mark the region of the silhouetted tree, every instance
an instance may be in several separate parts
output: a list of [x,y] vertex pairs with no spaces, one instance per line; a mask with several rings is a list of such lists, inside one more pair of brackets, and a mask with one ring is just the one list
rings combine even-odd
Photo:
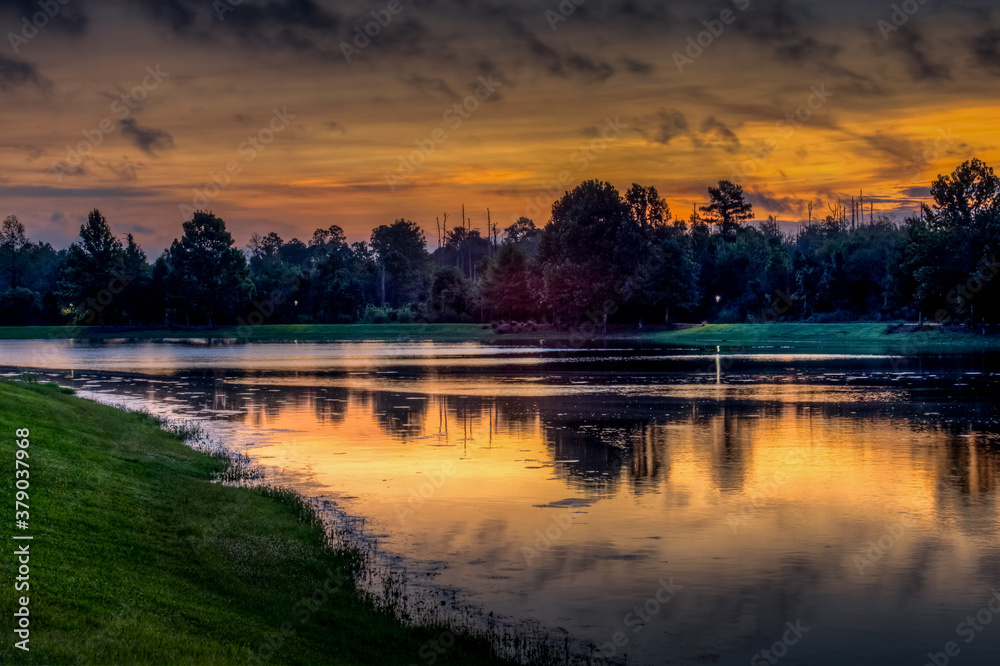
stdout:
[[167,260],[169,268],[168,284],[172,287],[170,294],[173,306],[185,313],[185,322],[190,323],[191,314],[211,326],[218,320],[233,318],[238,308],[247,306],[255,293],[245,255],[235,246],[231,235],[226,229],[225,222],[209,212],[197,211],[190,220],[183,223],[184,236],[171,244]]
[[752,205],[745,201],[742,187],[729,181],[723,180],[718,182],[718,187],[710,187],[708,191],[711,199],[710,205],[701,208],[702,212],[706,213],[710,221],[718,226],[721,235],[725,238],[730,240],[735,239],[736,231],[743,222],[752,219],[753,214]]
[[422,300],[426,297],[429,284],[429,257],[426,251],[426,241],[423,231],[412,221],[400,219],[389,225],[382,225],[372,231],[371,246],[376,258],[380,274],[380,288],[381,303],[397,307],[401,305]]
[[59,285],[62,295],[78,319],[82,317],[85,324],[94,323],[94,318],[101,326],[122,308],[121,302],[115,302],[115,297],[125,287],[121,279],[125,260],[125,252],[120,241],[113,235],[106,219],[96,208],[88,216],[88,220],[80,229],[81,242],[72,244],[68,250]]

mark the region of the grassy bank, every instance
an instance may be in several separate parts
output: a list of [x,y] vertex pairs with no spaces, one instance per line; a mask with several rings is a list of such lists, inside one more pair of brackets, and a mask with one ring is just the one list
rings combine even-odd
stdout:
[[988,351],[1000,351],[1000,337],[948,330],[938,327],[929,327],[924,330],[909,330],[916,327],[902,328],[882,323],[811,324],[807,323],[771,323],[767,324],[725,324],[709,325],[652,333],[643,336],[644,340],[659,344],[698,347],[721,347],[725,349],[756,347],[780,348],[784,351],[826,352],[839,351],[906,353],[970,353]]
[[[979,335],[933,327],[918,331],[885,323],[860,323],[820,324],[783,322],[764,324],[717,324],[667,330],[653,328],[640,331],[633,327],[610,327],[606,338],[675,346],[739,348],[754,347],[779,347],[795,351],[829,350],[907,353],[964,353],[1000,350],[1000,337]],[[346,342],[369,341],[396,342],[543,342],[561,346],[581,344],[582,337],[571,332],[521,329],[521,332],[500,334],[481,324],[347,324],[343,325],[265,325],[243,328],[164,330],[98,328],[74,329],[63,327],[0,327],[0,340],[63,339],[172,341],[181,340],[196,343],[215,341],[277,342]]]
[[[226,465],[218,459],[189,449],[176,437],[159,429],[153,419],[78,399],[53,386],[32,386],[0,382],[1,485],[7,517],[0,567],[5,572],[0,592],[4,638],[0,645],[0,664],[246,664],[274,646],[270,664],[427,664],[431,654],[437,664],[495,664],[484,642],[464,637],[441,654],[431,646],[442,635],[442,628],[409,628],[363,601],[353,585],[351,553],[331,550],[315,517],[291,494],[229,487],[209,481]],[[30,428],[29,531],[14,530],[15,430]],[[15,592],[11,578],[16,565],[10,532],[30,535],[30,591]],[[30,653],[14,648],[13,615],[19,595],[30,596]]]
[[240,327],[169,329],[147,329],[46,326],[16,327],[0,327],[0,339],[92,339],[169,340],[173,339],[238,340],[253,342],[275,342],[308,341],[324,342],[347,341],[417,341],[456,342],[489,340],[496,337],[491,329],[481,324],[345,324],[341,325],[267,325]]

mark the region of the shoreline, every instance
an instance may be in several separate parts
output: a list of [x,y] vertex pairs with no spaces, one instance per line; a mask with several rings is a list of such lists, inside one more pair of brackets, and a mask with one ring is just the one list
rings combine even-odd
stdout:
[[[364,554],[334,541],[313,505],[292,492],[265,486],[231,485],[252,471],[238,456],[206,453],[186,445],[179,434],[163,430],[155,418],[79,398],[66,388],[1,381],[0,388],[0,428],[31,430],[33,484],[31,612],[31,650],[24,653],[7,640],[0,648],[0,661],[19,664],[71,663],[257,663],[422,664],[432,655],[436,664],[513,664],[496,656],[486,633],[474,635],[439,623],[411,626],[361,592],[355,578],[365,570]],[[13,586],[4,586],[0,599],[9,610],[17,600]],[[4,478],[5,489],[13,496],[13,473]]]
[[606,334],[591,327],[575,331],[559,331],[528,325],[505,327],[506,332],[499,332],[484,324],[344,324],[322,325],[264,325],[246,328],[229,327],[174,329],[149,329],[110,327],[84,329],[64,326],[25,327],[0,327],[0,341],[50,341],[71,340],[80,342],[114,344],[146,342],[200,346],[230,345],[246,343],[327,343],[350,342],[422,343],[545,344],[569,349],[590,347],[594,344],[620,342],[685,348],[754,349],[779,349],[786,351],[840,350],[873,353],[926,354],[956,354],[1000,351],[1000,334],[983,335],[969,330],[892,322],[861,322],[834,324],[779,322],[758,324],[704,324],[648,327],[642,330],[629,326],[610,326]]

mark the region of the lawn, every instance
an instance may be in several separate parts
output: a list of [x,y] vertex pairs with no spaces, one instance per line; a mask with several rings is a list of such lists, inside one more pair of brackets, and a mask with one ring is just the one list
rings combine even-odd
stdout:
[[[756,347],[779,347],[796,351],[837,350],[876,353],[965,353],[1000,350],[1000,337],[946,330],[939,326],[930,326],[921,331],[889,332],[891,324],[862,322],[831,324],[782,322],[763,324],[712,324],[667,330],[657,328],[641,331],[634,327],[611,326],[606,340],[624,340],[675,346],[739,348]],[[292,342],[349,342],[368,341],[391,342],[511,342],[565,344],[575,345],[588,343],[585,336],[566,331],[536,330],[523,329],[516,333],[497,334],[490,326],[481,324],[392,324],[297,325],[271,325],[173,330],[112,328],[30,327],[0,327],[0,340],[61,339],[70,338],[104,340]],[[602,337],[592,326],[586,335]]]
[[[484,641],[463,636],[440,654],[441,627],[411,628],[369,605],[357,592],[351,575],[357,556],[329,547],[322,527],[295,495],[226,486],[210,481],[226,464],[217,458],[190,449],[175,436],[160,429],[152,418],[78,399],[57,387],[0,382],[0,484],[7,513],[5,546],[0,553],[0,605],[5,616],[0,664],[224,664],[269,663],[298,664],[430,664],[498,664]],[[14,529],[16,430],[30,429],[28,452],[30,529]],[[30,652],[15,648],[14,616],[21,595],[30,598]],[[15,592],[12,578],[18,565],[12,549],[30,543],[30,590]],[[32,541],[12,541],[12,533],[33,535]]]
[[1000,338],[947,330],[939,326],[929,327],[925,330],[889,332],[890,325],[886,323],[852,323],[832,324],[784,323],[764,324],[717,324],[650,333],[641,338],[647,341],[660,344],[699,347],[719,347],[731,350],[736,348],[761,347],[778,348],[784,350],[812,352],[847,351],[873,353],[971,353],[987,351],[1000,351]]

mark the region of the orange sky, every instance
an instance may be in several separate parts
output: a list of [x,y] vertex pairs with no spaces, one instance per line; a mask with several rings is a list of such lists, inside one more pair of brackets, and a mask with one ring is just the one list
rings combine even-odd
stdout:
[[[153,258],[177,235],[190,207],[207,207],[225,219],[241,245],[253,231],[307,239],[316,227],[339,223],[352,241],[366,239],[372,227],[403,216],[419,223],[435,244],[435,218],[447,212],[453,225],[463,204],[476,227],[485,228],[487,208],[501,228],[523,213],[543,224],[554,196],[588,178],[608,179],[623,189],[633,182],[656,185],[678,215],[686,218],[714,181],[741,177],[760,219],[772,214],[790,223],[806,220],[810,200],[818,217],[828,213],[827,204],[865,191],[880,212],[912,212],[934,177],[973,156],[998,164],[995,78],[1000,72],[1000,15],[986,3],[925,4],[895,30],[891,7],[854,1],[836,4],[743,0],[716,3],[588,0],[563,18],[557,2],[401,1],[388,21],[390,2],[324,4],[313,0],[245,1],[220,17],[209,3],[192,0],[100,2],[73,0],[34,35],[21,19],[41,10],[34,1],[2,4],[0,26],[20,37],[1,45],[0,215],[17,214],[33,237],[63,247],[74,239],[87,210],[98,206],[118,233],[134,232]],[[387,24],[347,62],[342,48],[374,12]],[[687,38],[707,44],[700,55]],[[675,52],[694,57],[678,66]]]

